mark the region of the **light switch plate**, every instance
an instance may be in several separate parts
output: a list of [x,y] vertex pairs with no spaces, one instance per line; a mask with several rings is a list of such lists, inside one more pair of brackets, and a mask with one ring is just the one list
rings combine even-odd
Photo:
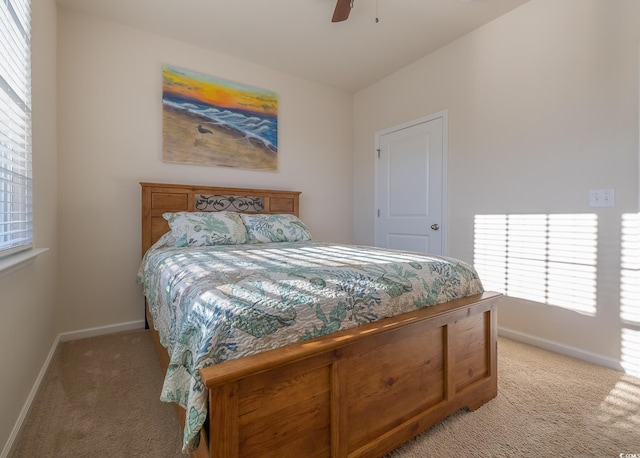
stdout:
[[615,193],[614,189],[601,189],[599,190],[590,190],[589,195],[589,207],[615,207]]

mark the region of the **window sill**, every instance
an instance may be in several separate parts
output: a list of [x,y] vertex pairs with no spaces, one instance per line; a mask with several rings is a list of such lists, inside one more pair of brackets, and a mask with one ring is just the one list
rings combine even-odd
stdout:
[[4,259],[0,259],[0,277],[7,275],[29,264],[39,255],[49,250],[49,248],[34,248],[8,256]]

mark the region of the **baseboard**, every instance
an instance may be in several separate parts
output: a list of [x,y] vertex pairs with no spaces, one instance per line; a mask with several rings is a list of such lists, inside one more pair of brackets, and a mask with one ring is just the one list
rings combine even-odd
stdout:
[[35,382],[28,396],[12,431],[0,455],[0,458],[7,458],[11,452],[25,420],[38,393],[43,380],[54,357],[61,342],[75,340],[120,332],[125,331],[144,328],[144,320],[130,322],[113,325],[92,328],[58,334],[54,341]]
[[615,359],[592,353],[581,349],[545,339],[503,327],[498,326],[498,335],[547,350],[557,353],[572,357],[594,364],[623,372],[625,371],[620,361]]
[[43,380],[58,348],[60,341],[60,334],[54,340],[46,359],[27,398],[13,429],[0,455],[0,458],[7,458],[12,450],[14,443],[17,438],[25,420],[30,410],[32,404],[37,395]]
[[135,321],[112,325],[90,328],[82,330],[63,333],[59,335],[61,342],[81,339],[131,330],[144,328],[144,320],[138,320],[140,321]]

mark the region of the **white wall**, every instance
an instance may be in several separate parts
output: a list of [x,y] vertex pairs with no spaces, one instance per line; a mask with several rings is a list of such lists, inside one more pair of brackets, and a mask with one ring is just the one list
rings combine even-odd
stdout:
[[[163,182],[301,190],[301,217],[308,223],[314,238],[349,243],[352,235],[351,147],[352,143],[352,95],[227,56],[62,8],[58,12],[58,53],[59,141],[60,299],[61,309],[58,319],[60,331],[70,331],[143,319],[142,293],[135,280],[140,258],[140,181]],[[279,169],[277,173],[171,164],[161,162],[161,67],[163,63],[274,91],[279,94]]]
[[[490,214],[572,214],[595,213],[598,218],[597,289],[597,311],[595,317],[540,303],[509,298],[500,303],[499,324],[513,331],[611,361],[621,359],[620,282],[621,221],[624,214],[638,212],[638,46],[640,42],[640,3],[636,0],[532,0],[521,7],[354,95],[354,159],[360,166],[354,170],[354,243],[373,243],[374,189],[374,132],[444,109],[449,111],[448,218],[448,255],[474,262],[474,216]],[[589,189],[615,188],[616,207],[596,209],[588,206]]]
[[32,61],[33,79],[32,83],[34,196],[34,238],[36,246],[51,248],[25,267],[0,277],[0,403],[0,455],[13,431],[15,424],[32,389],[57,334],[55,316],[57,269],[56,226],[57,184],[56,105],[56,0],[40,0],[32,4]]

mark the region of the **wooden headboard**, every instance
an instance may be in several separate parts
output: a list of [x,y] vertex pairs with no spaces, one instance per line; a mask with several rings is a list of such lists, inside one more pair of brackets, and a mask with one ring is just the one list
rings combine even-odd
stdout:
[[290,191],[221,187],[151,183],[142,182],[142,255],[165,233],[169,231],[168,223],[161,215],[166,212],[219,211],[225,210],[249,213],[287,213],[299,216],[299,198],[300,192]]

